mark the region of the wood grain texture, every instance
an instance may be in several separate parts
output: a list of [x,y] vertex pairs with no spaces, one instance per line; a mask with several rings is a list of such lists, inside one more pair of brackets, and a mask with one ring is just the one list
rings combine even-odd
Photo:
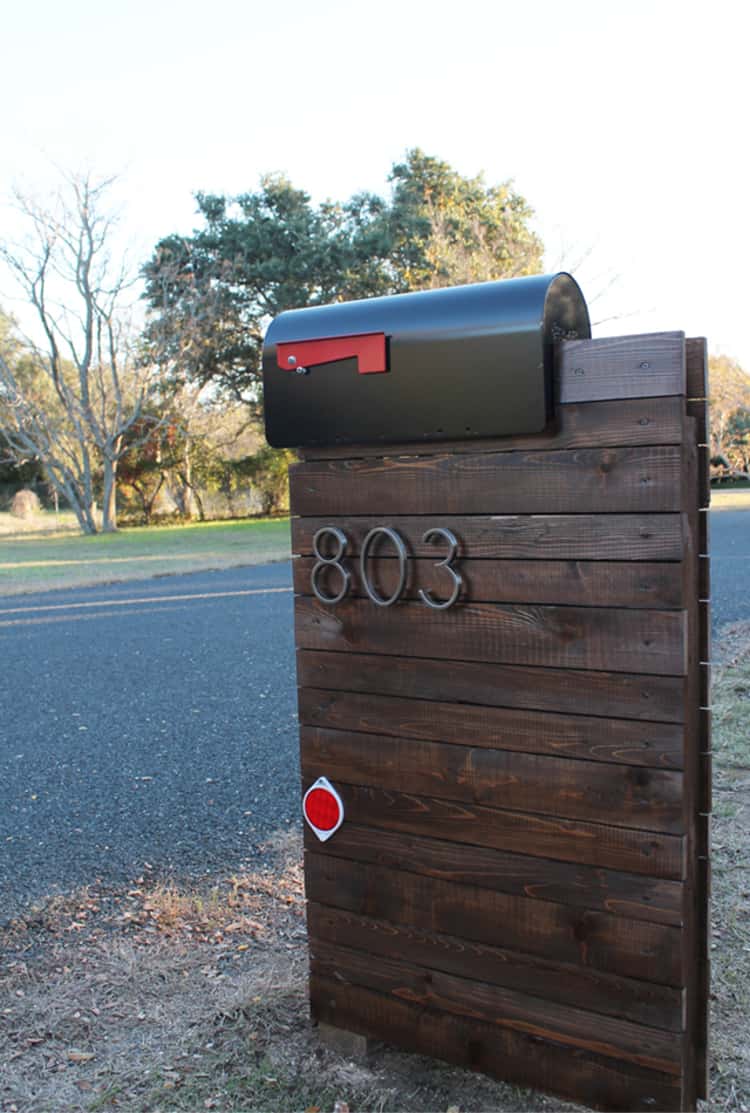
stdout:
[[648,767],[679,769],[683,763],[683,730],[678,724],[650,723],[620,719],[605,719],[461,704],[308,688],[299,691],[299,717],[303,725],[459,744],[471,743],[483,747]]
[[348,556],[359,554],[364,537],[374,526],[386,524],[400,532],[411,556],[436,559],[436,545],[422,540],[426,531],[441,527],[449,528],[459,540],[459,560],[480,559],[642,561],[680,561],[683,553],[683,522],[680,514],[579,514],[570,515],[420,516],[389,515],[386,523],[377,517],[362,518],[332,517],[296,518],[292,520],[292,550],[295,555],[313,555],[313,536],[321,528],[334,525],[343,530],[349,540]]
[[320,977],[365,987],[399,999],[405,999],[427,1007],[475,1019],[602,1055],[635,1063],[644,1067],[673,1074],[679,1074],[682,1039],[674,1033],[652,1028],[647,1029],[630,1021],[590,1013],[582,1009],[546,1001],[523,992],[434,970],[429,971],[383,955],[375,965],[364,952],[319,940],[311,947],[311,972]]
[[460,934],[463,938],[625,976],[679,988],[684,985],[685,970],[678,928],[582,909],[543,900],[516,896],[308,852],[305,856],[308,899],[351,912],[445,934]]
[[708,428],[709,426],[709,402],[705,399],[689,399],[685,405],[686,413],[696,421],[696,432],[697,442],[700,446],[709,444]]
[[686,343],[686,394],[689,399],[706,399],[708,395],[708,347],[706,338],[687,338]]
[[[482,560],[459,561],[454,564],[464,580],[464,598],[477,602],[508,602],[620,607],[644,609],[681,609],[684,604],[683,584],[678,565],[672,562],[652,563],[647,562]],[[408,561],[406,586],[403,598],[417,600],[419,588],[431,593],[433,598],[445,598],[451,586],[445,571],[437,566],[437,554],[431,559],[419,558]],[[369,574],[377,580],[381,594],[387,598],[396,590],[398,583],[398,561],[381,558],[370,561]],[[301,556],[292,561],[294,588],[298,594],[312,595],[311,577],[317,558]],[[340,572],[323,570],[319,575],[319,588],[331,597],[337,594],[341,585]],[[352,578],[350,593],[362,599],[366,595],[358,561],[348,559],[345,564]]]
[[550,667],[646,673],[660,675],[683,675],[686,667],[685,612],[469,603],[452,608],[449,612],[435,611],[420,603],[404,603],[389,608],[377,607],[368,600],[348,599],[331,608],[314,598],[297,596],[295,600],[296,639],[298,648],[339,651],[352,650],[417,657],[426,651],[435,658]]
[[548,429],[539,434],[464,441],[431,441],[427,443],[406,442],[383,445],[345,446],[340,445],[308,447],[299,451],[302,459],[348,459],[378,456],[403,456],[426,455],[452,452],[457,454],[525,450],[539,451],[582,448],[680,444],[682,435],[683,398],[673,397],[637,398],[558,406]]
[[[688,603],[689,625],[689,704],[686,719],[686,749],[692,760],[687,765],[685,806],[691,820],[688,835],[689,857],[688,882],[693,897],[687,906],[685,945],[692,957],[686,1000],[689,1037],[685,1065],[688,1097],[708,1098],[709,1088],[708,1046],[709,1042],[710,946],[709,934],[710,870],[707,814],[711,808],[710,711],[701,710],[701,705],[708,703],[711,694],[706,690],[711,674],[700,666],[700,661],[710,661],[710,605],[706,589],[708,557],[708,515],[705,510],[710,500],[708,433],[699,416],[697,421],[690,417],[686,421],[686,432],[694,435],[697,448],[692,454],[686,444],[685,492],[690,534],[686,548],[686,574],[691,582]],[[700,339],[687,341],[688,395],[699,398],[708,395],[708,363],[706,341]]]
[[597,339],[567,341],[560,345],[556,375],[556,396],[560,404],[618,398],[685,395],[686,385],[684,332],[673,332]]
[[[325,846],[305,833],[313,1015],[320,1019],[609,1108],[693,1109],[706,1054],[699,1003],[709,976],[701,952],[701,902],[707,885],[708,823],[709,738],[708,685],[708,610],[695,599],[709,600],[707,515],[696,508],[707,504],[705,344],[676,333],[561,344],[557,355],[555,419],[543,434],[452,444],[310,450],[291,478],[303,785],[329,775],[342,796],[347,822]],[[365,534],[383,524],[399,531],[409,554],[405,595],[397,606],[379,609],[366,598],[358,559]],[[345,531],[351,590],[340,606],[326,606],[311,596],[312,536],[326,525]],[[464,594],[450,611],[432,612],[417,599],[420,587],[442,599],[448,590],[443,545],[423,541],[428,530],[443,527],[457,534]],[[367,576],[385,595],[394,587],[397,564],[387,542],[370,553]],[[324,570],[319,583],[337,591],[339,574]]]
[[526,854],[514,854],[480,846],[470,847],[443,839],[409,835],[361,826],[356,812],[347,812],[347,823],[322,847],[309,829],[305,831],[306,849],[352,860],[491,889],[495,891],[545,899],[579,907],[609,912],[648,922],[681,925],[683,910],[683,885],[679,882],[580,865],[571,865]]
[[683,833],[682,775],[678,772],[573,760],[448,744],[389,738],[385,736],[307,727],[300,728],[302,773],[307,785],[322,775],[345,783],[408,792],[550,816],[606,823],[616,816],[618,826],[675,834]]
[[665,879],[680,880],[685,876],[685,837],[594,823],[524,813],[395,790],[351,785],[338,781],[337,788],[343,800],[347,816],[355,816],[358,823],[379,829],[427,836],[511,852]]
[[709,601],[711,597],[710,560],[708,556],[699,556],[699,599],[702,601]]
[[590,970],[578,966],[556,963],[541,957],[503,949],[371,918],[309,902],[307,910],[308,931],[314,946],[316,940],[353,947],[372,955],[400,959],[422,966],[518,990],[563,1004],[568,1004],[673,1032],[681,1032],[684,1027],[684,990]]
[[397,457],[338,461],[312,461],[290,466],[290,504],[292,513],[306,516],[339,515],[444,514],[494,514],[577,513],[583,506],[588,513],[674,512],[680,509],[680,449],[675,446],[533,452],[508,452],[501,454],[449,454],[408,458]]
[[684,683],[682,678],[576,670],[566,670],[382,655],[357,652],[333,653],[301,649],[297,656],[298,683],[302,686],[490,706],[526,708],[565,713],[679,723],[684,716]]
[[505,1080],[521,1086],[530,1086],[587,1102],[591,1106],[623,1111],[654,1110],[672,1111],[682,1109],[680,1081],[675,1075],[653,1071],[582,1051],[573,1053],[568,1047],[535,1039],[523,1033],[437,1011],[368,990],[313,976],[311,980],[311,1002],[313,1017],[319,1021],[366,1033],[416,1052],[437,1057]]

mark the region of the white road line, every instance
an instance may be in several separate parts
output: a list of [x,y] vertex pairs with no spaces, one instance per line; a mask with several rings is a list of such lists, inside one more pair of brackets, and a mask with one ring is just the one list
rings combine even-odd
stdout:
[[271,594],[293,592],[293,587],[275,587],[262,589],[245,589],[232,591],[200,593],[131,598],[120,600],[115,599],[59,604],[52,604],[0,609],[0,615],[32,613],[99,607],[112,607],[156,603]]

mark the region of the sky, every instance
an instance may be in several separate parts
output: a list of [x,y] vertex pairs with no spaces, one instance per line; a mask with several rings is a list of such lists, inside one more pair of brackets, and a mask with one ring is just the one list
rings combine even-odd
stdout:
[[[385,0],[371,1],[231,0],[109,3],[89,0],[28,0],[5,13],[0,89],[4,106],[0,147],[0,193],[7,197],[14,185],[43,197],[56,187],[58,169],[119,175],[113,198],[121,212],[121,234],[136,259],[146,259],[159,237],[196,228],[195,191],[231,194],[253,191],[262,173],[281,170],[316,200],[345,198],[360,190],[386,191],[388,171],[408,148],[418,146],[469,176],[481,171],[491,185],[510,179],[536,212],[534,223],[546,246],[546,270],[569,269],[577,277],[590,306],[595,336],[676,329],[708,337],[710,350],[730,354],[750,371],[750,327],[747,318],[750,223],[747,218],[748,110],[745,22],[740,2],[544,0]],[[18,236],[18,217],[12,207],[0,202],[0,238]],[[0,304],[17,312],[10,283],[0,274]]]

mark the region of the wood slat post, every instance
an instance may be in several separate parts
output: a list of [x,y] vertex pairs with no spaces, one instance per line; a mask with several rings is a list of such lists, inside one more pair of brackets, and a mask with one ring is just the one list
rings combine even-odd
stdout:
[[562,342],[557,349],[554,419],[542,433],[477,441],[307,448],[290,475],[303,789],[325,776],[334,785],[344,809],[344,822],[326,842],[306,831],[305,868],[311,960],[311,1012],[319,1024],[386,1041],[604,1109],[692,1110],[706,1090],[707,910],[710,786],[708,494],[705,344],[678,333]]

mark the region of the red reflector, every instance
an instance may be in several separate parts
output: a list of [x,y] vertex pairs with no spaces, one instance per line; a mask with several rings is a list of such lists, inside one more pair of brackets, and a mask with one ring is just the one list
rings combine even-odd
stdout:
[[321,830],[327,831],[335,827],[340,815],[340,810],[338,802],[330,792],[322,788],[314,788],[305,800],[305,814],[311,824]]
[[337,791],[325,777],[320,777],[306,792],[303,799],[303,814],[308,824],[319,839],[324,841],[331,837],[341,824],[344,816],[343,803]]

